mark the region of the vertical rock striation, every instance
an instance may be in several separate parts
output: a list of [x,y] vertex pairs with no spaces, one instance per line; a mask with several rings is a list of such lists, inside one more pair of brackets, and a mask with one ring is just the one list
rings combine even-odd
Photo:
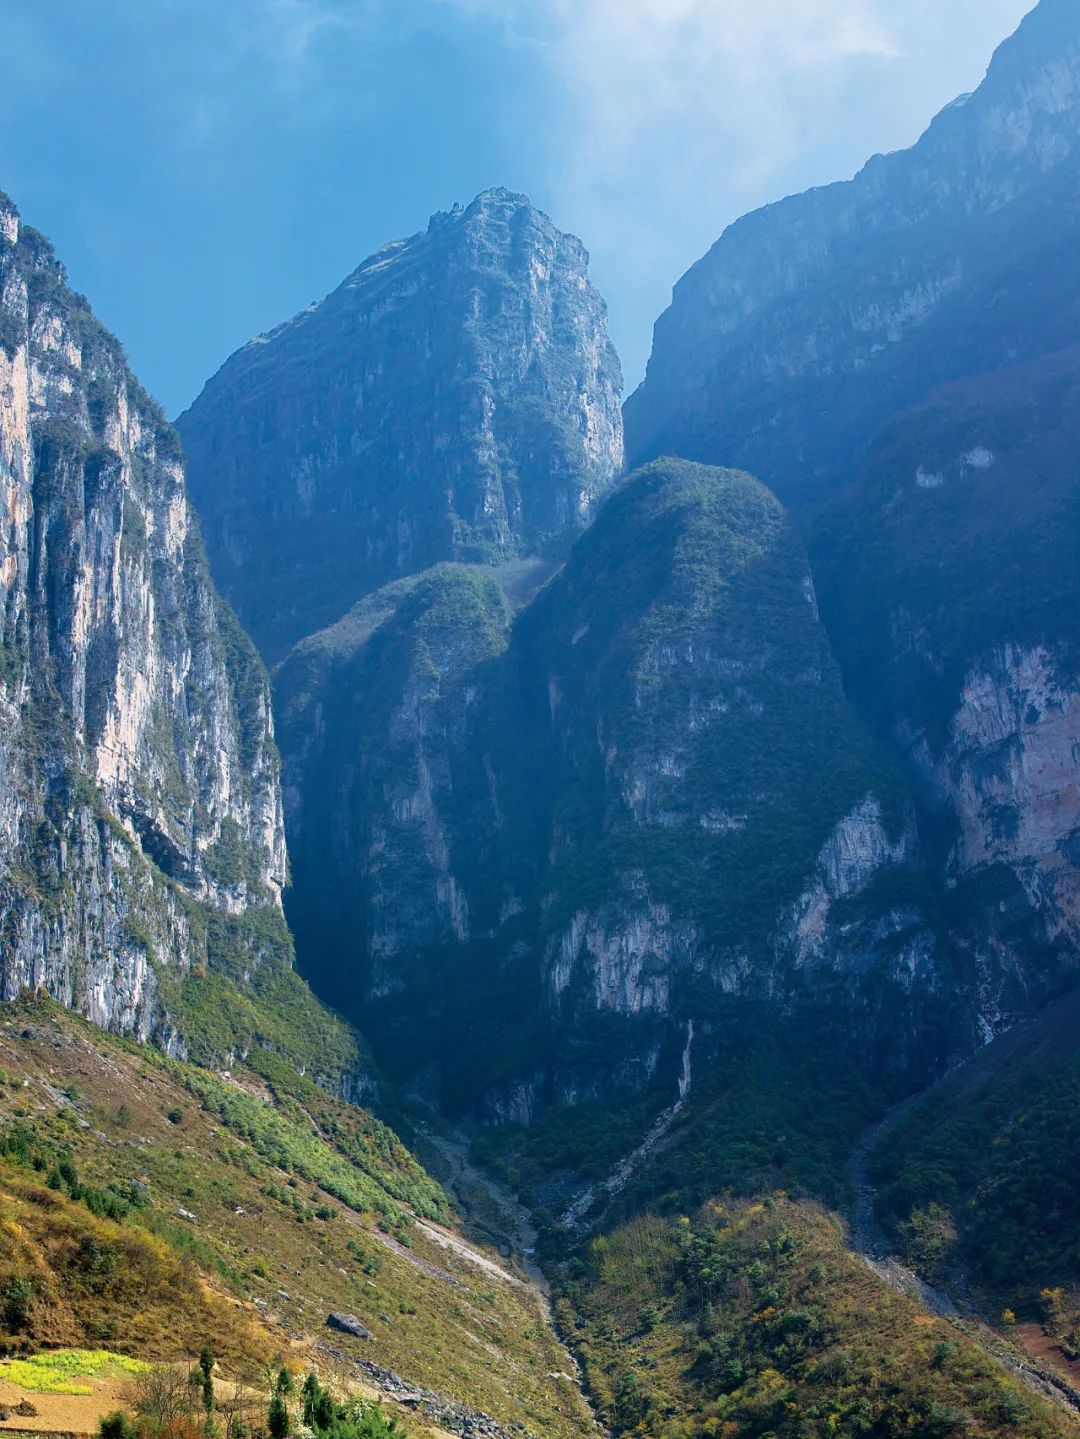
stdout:
[[235,920],[256,908],[279,914],[286,864],[279,777],[265,672],[252,646],[212,587],[199,533],[188,504],[176,434],[128,370],[119,345],[71,290],[48,243],[0,196],[0,982],[5,999],[39,985],[100,1024],[145,1035],[163,1022],[161,981],[206,960],[214,916]]
[[620,366],[607,336],[605,305],[589,281],[587,251],[517,194],[492,189],[467,207],[434,216],[426,232],[383,246],[328,297],[234,354],[178,423],[216,579],[267,658],[276,661],[298,640],[338,620],[362,597],[391,581],[446,561],[498,563],[523,555],[563,552],[621,471],[623,461]]

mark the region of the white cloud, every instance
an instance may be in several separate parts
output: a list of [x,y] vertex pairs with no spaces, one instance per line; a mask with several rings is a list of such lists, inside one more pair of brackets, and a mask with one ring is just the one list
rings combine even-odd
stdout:
[[898,40],[881,0],[442,0],[472,14],[502,22],[509,34],[540,49],[574,107],[574,122],[591,151],[613,165],[635,164],[637,146],[673,124],[694,126],[703,138],[710,132],[735,136],[756,125],[764,108],[789,116],[797,97],[790,84],[852,60],[885,59],[898,54]]

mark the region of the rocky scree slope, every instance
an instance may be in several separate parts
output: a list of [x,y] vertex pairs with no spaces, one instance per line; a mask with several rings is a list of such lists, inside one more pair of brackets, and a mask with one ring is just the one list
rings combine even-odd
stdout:
[[522,196],[492,189],[468,206],[434,216],[426,232],[386,245],[369,258],[330,296],[236,352],[178,423],[216,579],[268,660],[281,660],[291,644],[337,620],[367,592],[442,561],[497,562],[566,547],[622,469],[621,370],[606,331],[606,306],[588,281],[588,255],[579,240],[562,233]]
[[913,149],[873,158],[855,179],[785,199],[737,221],[675,287],[672,305],[658,322],[646,381],[626,404],[627,449],[632,464],[666,453],[750,469],[797,508],[811,507],[847,479],[867,444],[893,412],[921,400],[935,384],[1058,349],[1077,335],[1080,124],[1080,15],[1071,0],[1042,0],[996,55],[981,88],[944,110]]
[[[404,1075],[434,1056],[442,1066],[444,1101],[504,1120],[531,1121],[552,1105],[643,1092],[660,1076],[674,1088],[688,1017],[707,1018],[738,999],[848,1014],[863,1052],[900,1071],[935,1055],[958,976],[926,903],[904,780],[847,707],[819,619],[807,560],[779,504],[749,476],[665,461],[634,475],[607,503],[564,567],[515,618],[494,572],[446,566],[371,596],[346,621],[297,649],[276,679],[296,880],[292,909],[302,962],[316,987],[366,1014],[388,1064]],[[347,936],[347,947],[328,948],[330,932]]]
[[[281,939],[280,893],[287,874],[278,759],[273,740],[268,682],[257,654],[212,586],[199,533],[188,504],[177,437],[129,371],[119,345],[66,283],[63,270],[41,234],[23,225],[12,202],[0,196],[0,850],[0,979],[5,997],[40,986],[104,1026],[136,1033],[167,1032],[161,993],[257,913],[262,931]],[[259,945],[250,935],[234,956],[241,967],[258,963]]]

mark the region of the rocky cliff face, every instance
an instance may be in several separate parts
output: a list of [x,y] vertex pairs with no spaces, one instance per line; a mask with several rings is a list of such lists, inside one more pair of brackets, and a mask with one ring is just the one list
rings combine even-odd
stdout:
[[869,442],[891,414],[922,399],[935,384],[1055,350],[1075,339],[1079,320],[1080,14],[1071,0],[1043,0],[998,53],[980,90],[943,111],[912,150],[873,158],[855,179],[787,199],[737,221],[675,288],[672,306],[658,321],[647,380],[626,405],[627,449],[633,464],[665,452],[750,469],[790,503],[812,506],[848,479]]
[[5,999],[39,985],[103,1025],[144,1035],[163,1023],[162,989],[174,977],[207,960],[217,915],[228,926],[256,908],[278,915],[286,865],[280,792],[266,678],[258,657],[210,583],[201,541],[188,505],[177,437],[127,368],[119,346],[72,291],[46,241],[0,196],[0,937],[0,979]]
[[891,1048],[895,1067],[922,1062],[938,1039],[917,1038],[920,1013],[955,977],[927,906],[905,783],[847,707],[819,617],[807,560],[779,504],[749,476],[666,461],[633,476],[608,502],[563,567],[511,623],[511,606],[493,571],[446,566],[371,596],[338,626],[298,648],[277,678],[295,883],[291,905],[301,958],[319,988],[364,1009],[385,1061],[405,1074],[433,1055],[442,1065],[445,1098],[500,1118],[533,1119],[549,1105],[639,1092],[680,1055],[689,1016],[707,1046],[711,1021],[728,1002],[761,1001],[788,1013],[813,1008],[855,1014],[856,1046]]
[[297,646],[277,678],[276,694],[285,760],[285,793],[295,888],[289,911],[304,955],[344,947],[352,961],[327,977],[342,1003],[385,998],[415,986],[439,988],[431,958],[441,950],[468,945],[499,906],[494,868],[502,808],[489,756],[479,753],[484,711],[491,697],[491,672],[509,639],[511,606],[493,568],[445,565],[387,587],[360,603],[337,625]]
[[1080,435],[1080,350],[1072,350],[948,387],[885,429],[859,482],[821,518],[814,547],[824,612],[853,695],[902,752],[917,787],[924,843],[958,931],[980,960],[982,1019],[989,1030],[1001,1026],[1043,999],[1076,970],[1080,884],[1080,665],[1073,620],[1079,603],[1075,539],[1080,530],[1080,487],[1076,458]]
[[426,232],[385,246],[358,268],[333,294],[233,355],[180,422],[192,492],[201,516],[215,576],[266,657],[279,660],[293,642],[336,621],[363,596],[394,580],[446,561],[494,563],[545,552],[563,553],[622,469],[621,373],[606,332],[606,307],[588,280],[588,257],[579,240],[560,232],[522,197],[494,189],[462,209],[434,216]]
[[[545,993],[559,1023],[588,1030],[592,1013],[705,1020],[725,998],[755,998],[789,1011],[803,1006],[851,1012],[895,992],[899,1009],[917,1010],[950,967],[923,902],[910,799],[902,780],[848,708],[819,615],[808,561],[781,507],[762,485],[742,474],[664,460],[640,472],[612,499],[559,575],[522,617],[516,641],[521,666],[546,714],[554,753],[543,770],[558,786],[550,818],[549,862],[540,905]],[[912,1043],[887,1022],[898,1054]]]

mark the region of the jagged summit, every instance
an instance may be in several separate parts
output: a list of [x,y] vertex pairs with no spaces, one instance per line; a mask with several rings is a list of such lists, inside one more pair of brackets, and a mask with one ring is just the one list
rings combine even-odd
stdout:
[[562,553],[622,469],[621,368],[607,335],[605,304],[589,282],[587,250],[520,195],[499,187],[432,219],[426,231],[381,247],[327,297],[232,356],[179,423],[216,578],[269,658],[278,659],[294,641],[338,619],[358,600],[383,584],[443,561],[500,562],[523,554]]

